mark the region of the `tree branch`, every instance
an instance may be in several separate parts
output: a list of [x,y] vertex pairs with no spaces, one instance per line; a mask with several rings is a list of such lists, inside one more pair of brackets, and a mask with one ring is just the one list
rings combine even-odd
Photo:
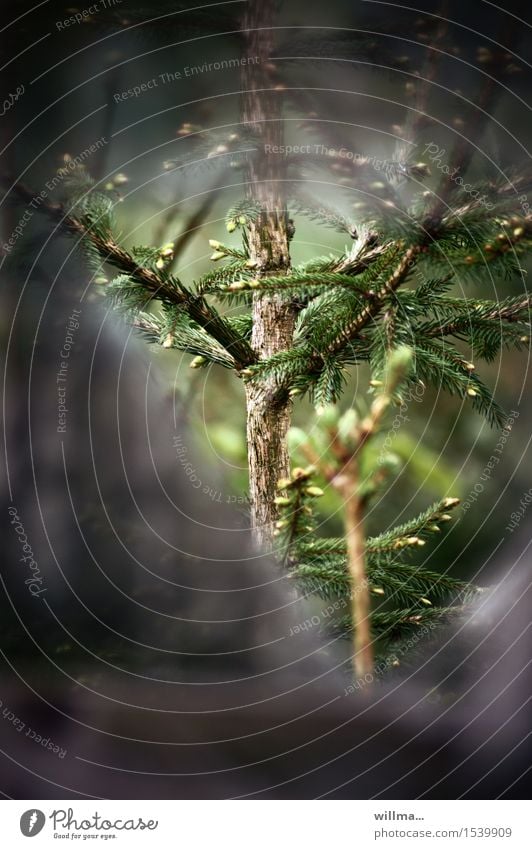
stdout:
[[[326,354],[330,356],[340,353],[345,346],[350,343],[357,334],[379,313],[390,294],[396,291],[406,278],[421,250],[421,246],[411,246],[406,251],[393,273],[372,298],[370,303],[350,322],[345,326],[337,337],[327,347]],[[316,353],[315,358],[321,361],[321,355]]]
[[[150,269],[142,266],[110,236],[106,237],[99,235],[70,213],[66,212],[63,206],[43,202],[37,207],[67,231],[89,240],[104,262],[109,263],[138,282],[156,298],[181,308],[193,320],[211,335],[234,359],[236,369],[240,370],[254,362],[256,358],[250,346],[230,326],[217,312],[208,306],[203,297],[190,293],[176,278],[169,277],[165,279]],[[29,203],[34,200],[34,194],[22,184],[15,184],[13,191],[22,201]]]

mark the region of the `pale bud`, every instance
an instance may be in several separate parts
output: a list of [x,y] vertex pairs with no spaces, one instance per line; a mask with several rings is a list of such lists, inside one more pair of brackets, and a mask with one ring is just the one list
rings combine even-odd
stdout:
[[190,364],[190,368],[191,368],[195,369],[200,368],[207,363],[207,359],[203,356],[198,356],[194,358]]
[[311,497],[320,497],[324,495],[324,491],[319,487],[315,486],[310,486],[305,488],[305,494]]

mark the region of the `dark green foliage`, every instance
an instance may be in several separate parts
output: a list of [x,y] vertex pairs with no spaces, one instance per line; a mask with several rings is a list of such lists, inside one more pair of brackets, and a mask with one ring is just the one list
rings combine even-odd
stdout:
[[[458,505],[458,499],[449,498],[434,504],[415,518],[366,540],[366,573],[373,599],[372,631],[382,650],[395,650],[395,641],[416,633],[420,625],[429,623],[434,627],[448,617],[461,611],[479,592],[477,588],[446,573],[429,569],[415,554],[423,550],[426,540],[440,533],[442,525],[451,520],[450,511]],[[327,618],[321,623],[323,630],[349,637],[353,624],[349,612],[352,593],[358,591],[352,586],[347,567],[347,548],[345,539],[318,537],[315,530],[317,526],[314,505],[322,490],[314,485],[315,468],[295,469],[291,480],[279,481],[285,493],[277,499],[281,510],[281,518],[277,525],[277,534],[291,576],[305,593],[314,593],[328,601],[334,601],[338,616]]]
[[[122,248],[113,237],[112,200],[83,183],[78,186],[68,220],[72,231],[83,232],[95,267],[101,272],[102,262],[121,270],[107,287],[112,303],[147,340],[194,355],[193,368],[215,364],[234,370],[241,380],[259,382],[274,379],[278,387],[293,397],[307,393],[317,406],[334,403],[342,394],[348,369],[362,363],[370,365],[372,390],[388,384],[387,371],[391,358],[406,346],[412,355],[412,365],[388,392],[384,403],[394,405],[419,385],[441,387],[500,427],[506,416],[476,372],[476,360],[492,361],[502,349],[529,347],[531,296],[487,297],[486,284],[523,274],[518,260],[532,249],[532,220],[518,210],[517,203],[500,185],[485,186],[483,200],[476,200],[451,186],[444,206],[420,185],[427,171],[422,164],[395,164],[387,170],[386,191],[367,199],[355,225],[332,206],[303,197],[298,182],[286,181],[296,192],[287,201],[289,209],[342,232],[353,241],[340,256],[317,257],[284,273],[264,271],[250,257],[248,238],[264,211],[249,199],[235,203],[226,215],[226,228],[233,245],[212,241],[214,268],[188,287],[173,271],[171,250],[151,247]],[[445,568],[428,568],[421,555],[427,539],[437,534],[457,501],[446,498],[412,520],[366,540],[366,574],[373,604],[371,630],[384,652],[399,647],[423,625],[430,629],[461,611],[479,591],[448,574]],[[325,625],[345,635],[353,628],[349,607],[353,591],[345,539],[319,538],[314,503],[322,492],[313,482],[316,468],[295,468],[292,478],[279,482],[277,540],[287,570],[303,591],[338,603],[338,614]],[[274,292],[291,301],[296,318],[292,346],[259,362],[251,346],[253,301]],[[363,481],[355,491],[363,509],[389,476],[386,462],[369,469],[363,430],[358,430]],[[412,180],[411,200],[404,207],[395,188],[401,180]],[[378,415],[368,426],[372,436],[378,433]],[[372,417],[358,400],[356,415]],[[294,174],[299,164],[288,161],[287,169]]]

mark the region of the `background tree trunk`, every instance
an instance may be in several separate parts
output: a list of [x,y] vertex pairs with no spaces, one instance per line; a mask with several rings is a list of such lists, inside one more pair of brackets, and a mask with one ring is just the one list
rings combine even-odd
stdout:
[[[242,66],[242,119],[257,138],[257,150],[250,162],[248,196],[261,205],[263,211],[250,226],[249,238],[251,258],[257,262],[257,276],[283,273],[289,268],[290,262],[286,207],[283,189],[284,166],[282,155],[271,150],[282,143],[283,133],[279,92],[272,90],[271,73],[272,25],[275,3],[252,0],[245,15],[244,26],[247,43],[246,58],[253,61]],[[252,524],[257,542],[262,547],[271,547],[273,524],[276,518],[275,498],[277,481],[289,473],[289,461],[286,438],[291,416],[291,402],[286,390],[281,390],[273,378],[266,381],[247,383],[247,436]],[[260,360],[291,346],[295,321],[295,310],[289,298],[281,295],[256,293],[253,297],[253,323],[252,346]]]

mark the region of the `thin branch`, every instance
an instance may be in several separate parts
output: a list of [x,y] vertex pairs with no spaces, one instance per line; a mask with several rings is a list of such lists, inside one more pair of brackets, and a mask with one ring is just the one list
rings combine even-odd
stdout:
[[[371,300],[355,318],[345,326],[335,339],[328,345],[326,353],[330,356],[340,353],[345,346],[349,344],[366,325],[379,313],[390,294],[396,291],[406,278],[421,250],[421,246],[411,246],[407,250],[394,271],[383,285],[375,294]],[[313,358],[321,361],[321,355],[317,352]]]
[[[532,304],[532,294],[522,298],[519,302],[511,304],[506,304],[499,308],[495,307],[490,312],[483,315],[475,315],[473,306],[473,311],[471,315],[466,314],[453,321],[443,322],[431,328],[429,327],[423,328],[424,336],[431,337],[436,337],[452,335],[474,327],[476,321],[489,322],[528,323],[530,319],[530,311]],[[520,315],[523,310],[527,310],[527,316]],[[467,309],[466,301],[463,308]]]
[[[53,205],[43,201],[38,208],[46,213],[64,229],[89,240],[104,261],[109,263],[138,282],[157,298],[181,308],[193,320],[211,335],[234,359],[236,369],[240,370],[255,361],[255,355],[246,341],[242,339],[218,313],[210,308],[202,297],[189,292],[177,281],[170,277],[163,279],[155,272],[138,264],[134,258],[110,237],[104,237],[94,232],[72,214],[66,213],[62,205]],[[29,188],[17,183],[13,188],[14,193],[22,200],[28,203],[35,199]]]

